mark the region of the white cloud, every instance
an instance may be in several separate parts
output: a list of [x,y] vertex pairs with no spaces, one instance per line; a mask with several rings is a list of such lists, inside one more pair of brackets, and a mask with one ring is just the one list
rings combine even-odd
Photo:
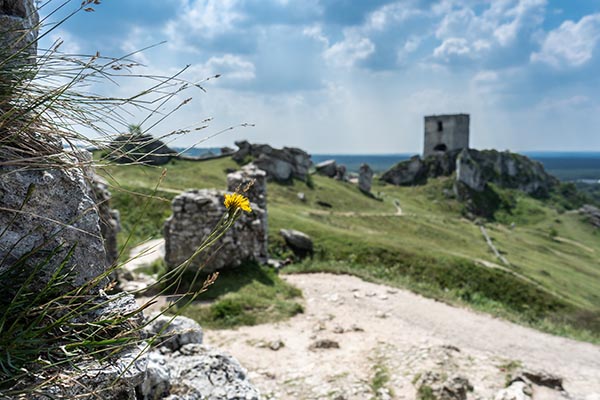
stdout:
[[245,16],[238,12],[238,0],[181,0],[181,11],[178,18],[169,21],[164,29],[165,34],[169,37],[169,42],[172,47],[181,47],[185,41],[185,36],[198,36],[206,38],[213,38],[217,36],[234,30],[237,23],[244,20]]
[[600,39],[600,13],[584,16],[578,23],[569,20],[562,23],[557,29],[550,31],[542,43],[541,50],[531,55],[531,61],[547,63],[555,67],[569,66],[576,67],[580,66],[586,63],[593,57],[593,53]]
[[204,63],[190,67],[185,74],[193,77],[192,81],[200,81],[204,79],[218,74],[223,75],[222,82],[241,81],[248,81],[255,78],[255,67],[253,63],[235,55],[229,54],[218,57],[212,57]]
[[333,44],[332,46],[325,50],[324,57],[328,62],[335,66],[350,67],[354,65],[358,61],[365,59],[375,51],[375,46],[371,40],[365,37],[362,37],[355,33],[350,33],[346,32],[344,40]]
[[324,44],[326,46],[324,47],[329,47],[329,40],[324,34],[320,25],[312,25],[314,26],[310,26],[303,29],[303,35],[314,39]]
[[435,31],[435,37],[443,42],[434,51],[434,56],[440,57],[452,54],[474,57],[501,47],[509,47],[515,45],[520,35],[536,28],[543,22],[543,17],[547,0],[496,0],[490,3],[489,7],[478,14],[473,7],[468,7],[469,3],[447,0],[434,6],[432,10],[435,15],[444,15]]
[[443,41],[441,45],[434,49],[434,57],[439,58],[446,59],[452,56],[460,56],[467,55],[471,53],[471,49],[466,39],[462,38],[456,38],[452,37],[454,38],[449,38]]
[[397,24],[407,20],[410,18],[423,14],[423,12],[417,8],[412,0],[405,0],[391,3],[383,6],[369,14],[366,22],[363,27],[364,30],[369,31],[381,31],[387,28],[391,24]]

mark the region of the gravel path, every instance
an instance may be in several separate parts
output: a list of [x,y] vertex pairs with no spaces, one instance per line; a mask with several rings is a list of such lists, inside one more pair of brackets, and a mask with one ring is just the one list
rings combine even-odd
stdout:
[[[571,399],[600,400],[600,347],[546,334],[465,309],[453,307],[406,291],[366,282],[354,277],[325,274],[284,275],[287,281],[301,289],[304,294],[305,312],[285,322],[228,330],[205,332],[205,342],[231,352],[248,370],[252,380],[267,399],[371,399],[374,394],[371,384],[376,370],[386,371],[390,379],[385,380],[379,398],[413,399],[416,393],[413,381],[418,374],[431,370],[439,370],[446,374],[459,374],[467,378],[474,387],[469,399],[490,399],[504,386],[507,374],[513,372],[509,366],[521,365],[530,370],[543,370],[564,377],[564,387]],[[339,348],[309,350],[310,345],[327,338],[338,344]],[[561,395],[538,392],[533,398],[566,398]]]

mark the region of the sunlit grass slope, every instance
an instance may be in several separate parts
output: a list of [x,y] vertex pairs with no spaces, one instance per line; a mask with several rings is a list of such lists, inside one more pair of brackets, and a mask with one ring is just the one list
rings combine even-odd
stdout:
[[[315,258],[286,269],[290,271],[323,271],[354,274],[366,279],[403,287],[456,304],[463,304],[554,332],[596,341],[600,334],[600,234],[584,221],[578,213],[558,211],[544,202],[512,192],[516,205],[510,213],[503,211],[497,214],[495,222],[485,222],[485,226],[496,247],[510,263],[505,266],[489,249],[478,225],[462,217],[460,203],[442,194],[451,188],[451,178],[440,178],[420,187],[397,187],[375,183],[373,190],[377,198],[363,195],[355,185],[313,175],[313,189],[298,180],[291,185],[268,184],[268,200],[270,244],[273,255],[286,255],[277,231],[282,228],[298,229],[312,236],[316,244]],[[114,177],[119,186],[113,188],[113,206],[121,210],[124,226],[121,242],[130,234],[132,243],[162,234],[162,223],[170,213],[170,201],[179,191],[189,188],[226,187],[226,169],[238,167],[230,158],[204,162],[175,161],[166,166],[167,173],[156,192],[155,188],[161,179],[162,169],[142,166],[112,166],[103,173],[106,178]],[[153,193],[164,200],[133,195],[129,192]],[[305,193],[306,201],[298,199],[298,192]]]

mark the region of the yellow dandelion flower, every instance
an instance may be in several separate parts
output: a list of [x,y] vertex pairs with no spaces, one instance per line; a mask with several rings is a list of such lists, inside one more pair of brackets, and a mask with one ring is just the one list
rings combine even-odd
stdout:
[[231,194],[225,194],[224,204],[228,210],[233,211],[237,210],[238,208],[244,211],[249,212],[253,211],[251,210],[249,199],[242,195],[237,193]]

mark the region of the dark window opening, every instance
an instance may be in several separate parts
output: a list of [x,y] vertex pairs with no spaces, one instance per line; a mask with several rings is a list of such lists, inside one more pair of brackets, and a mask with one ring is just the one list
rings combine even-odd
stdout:
[[443,131],[443,122],[441,121],[437,121],[437,131],[439,132]]
[[441,143],[442,144],[439,144],[434,147],[434,151],[439,151],[443,152],[447,151],[447,146],[445,144]]

